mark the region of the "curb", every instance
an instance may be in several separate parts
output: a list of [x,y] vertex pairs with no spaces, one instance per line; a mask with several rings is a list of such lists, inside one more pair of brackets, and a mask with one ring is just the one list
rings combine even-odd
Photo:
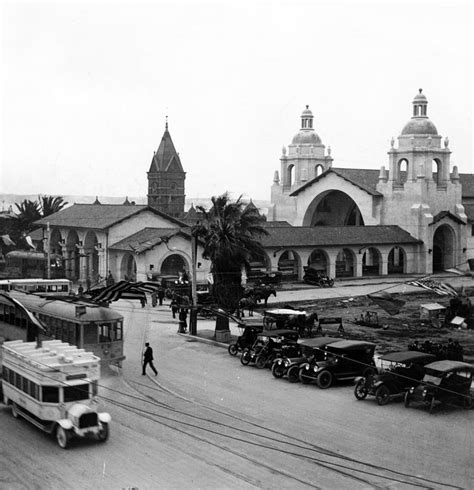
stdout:
[[178,332],[177,334],[182,337],[184,337],[188,339],[190,339],[190,341],[195,341],[209,344],[224,348],[228,348],[228,344],[220,342],[218,342],[214,340],[188,334],[180,333]]

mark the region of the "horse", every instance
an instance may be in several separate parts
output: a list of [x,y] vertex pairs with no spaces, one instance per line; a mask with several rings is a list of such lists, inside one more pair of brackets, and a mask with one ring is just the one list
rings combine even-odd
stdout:
[[242,318],[246,315],[244,315],[244,311],[245,307],[248,311],[248,316],[253,316],[254,309],[256,305],[256,301],[254,297],[252,296],[247,296],[249,297],[244,297],[239,300],[238,307],[239,314]]
[[248,288],[244,293],[244,297],[254,297],[256,302],[259,303],[264,300],[264,306],[266,307],[268,302],[268,298],[272,295],[276,297],[276,290],[273,286],[269,285],[262,285],[252,288]]

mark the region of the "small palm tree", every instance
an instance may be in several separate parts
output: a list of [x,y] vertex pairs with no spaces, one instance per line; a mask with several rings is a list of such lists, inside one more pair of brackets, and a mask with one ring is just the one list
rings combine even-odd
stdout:
[[212,207],[208,212],[201,206],[196,207],[202,218],[193,228],[193,233],[204,242],[203,257],[211,261],[211,271],[213,275],[213,290],[215,298],[220,306],[230,311],[234,311],[238,305],[238,301],[242,297],[241,274],[242,268],[248,265],[248,260],[250,256],[263,253],[263,249],[259,239],[268,233],[263,226],[266,218],[260,214],[255,206],[246,206],[241,200],[241,196],[233,203],[227,192],[217,197],[212,197]]

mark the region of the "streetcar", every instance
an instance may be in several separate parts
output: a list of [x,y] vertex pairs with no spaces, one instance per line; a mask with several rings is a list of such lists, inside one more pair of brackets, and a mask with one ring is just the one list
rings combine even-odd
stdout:
[[56,436],[57,444],[65,450],[73,438],[94,437],[104,443],[109,437],[110,414],[97,411],[98,381],[100,377],[100,359],[92,353],[63,342],[59,340],[43,341],[40,347],[37,342],[25,342],[17,340],[5,342],[2,346],[3,361],[2,366],[2,378],[3,402],[11,407],[14,418],[22,417],[42,430]]
[[[108,307],[98,305],[90,301],[73,298],[69,301],[52,296],[42,296],[35,294],[27,294],[13,290],[8,293],[0,293],[0,340],[24,340],[24,341],[57,339],[87,350],[100,358],[102,363],[120,366],[125,357],[123,353],[123,316]],[[31,320],[25,311],[14,304],[12,300],[18,302],[31,313],[42,325],[44,329],[38,333],[37,325],[32,324]]]
[[[48,277],[48,255],[43,252],[34,251],[14,250],[5,254],[5,262],[4,269],[1,273],[3,277],[22,278],[44,278]],[[65,277],[64,256],[57,254],[49,254],[49,273],[51,278],[60,278]]]
[[49,293],[66,295],[72,293],[72,282],[67,279],[51,279],[29,278],[24,279],[4,279],[0,280],[0,290],[9,292],[13,289],[25,292],[32,293],[38,292],[39,293]]

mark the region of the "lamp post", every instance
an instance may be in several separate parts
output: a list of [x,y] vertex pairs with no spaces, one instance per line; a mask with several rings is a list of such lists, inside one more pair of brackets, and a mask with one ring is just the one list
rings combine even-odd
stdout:
[[50,243],[51,235],[50,224],[48,220],[47,225],[47,238],[46,242],[47,250],[47,279],[51,279],[51,256]]
[[190,316],[190,335],[197,335],[197,300],[196,277],[196,271],[197,249],[197,242],[196,235],[194,231],[192,231],[191,236],[191,251],[192,255],[191,260],[191,286],[192,306]]

